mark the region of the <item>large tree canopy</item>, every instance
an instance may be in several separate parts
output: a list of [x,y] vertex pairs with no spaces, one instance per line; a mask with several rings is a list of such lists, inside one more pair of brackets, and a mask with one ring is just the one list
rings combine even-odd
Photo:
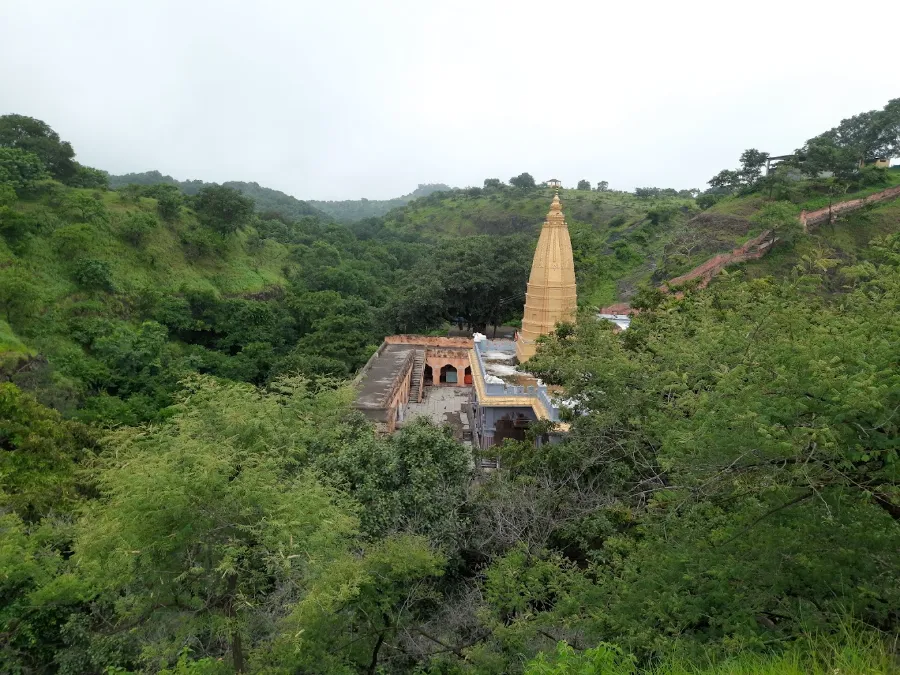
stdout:
[[17,114],[0,115],[0,147],[17,148],[38,156],[50,174],[55,178],[65,180],[76,173],[76,164],[73,160],[75,153],[70,143],[61,140],[57,133],[43,121]]

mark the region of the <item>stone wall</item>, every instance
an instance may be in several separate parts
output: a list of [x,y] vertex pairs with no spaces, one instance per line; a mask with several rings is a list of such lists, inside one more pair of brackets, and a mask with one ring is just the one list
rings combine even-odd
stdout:
[[771,236],[771,231],[767,230],[756,237],[749,240],[741,246],[730,252],[717,255],[684,274],[667,281],[661,288],[667,292],[673,287],[679,286],[698,279],[700,280],[699,287],[704,287],[726,266],[753,259],[757,259],[763,256],[775,241]]
[[467,350],[473,348],[473,342],[472,338],[460,337],[437,337],[406,334],[396,335],[386,337],[384,341],[387,344],[406,344],[427,347],[440,347],[459,348]]
[[827,207],[810,212],[802,211],[799,218],[804,230],[808,231],[810,227],[834,220],[843,213],[854,211],[868,205],[897,197],[900,197],[900,186],[896,186],[859,199],[839,202]]

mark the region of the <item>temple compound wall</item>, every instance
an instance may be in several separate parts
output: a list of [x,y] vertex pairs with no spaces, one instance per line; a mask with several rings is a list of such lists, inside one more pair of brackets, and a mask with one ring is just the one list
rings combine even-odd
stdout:
[[410,402],[417,403],[423,400],[424,386],[471,387],[472,378],[471,367],[468,355],[473,343],[471,338],[448,338],[408,335],[388,336],[353,380],[359,391],[354,407],[375,423],[379,432],[391,433],[404,421],[406,409]]

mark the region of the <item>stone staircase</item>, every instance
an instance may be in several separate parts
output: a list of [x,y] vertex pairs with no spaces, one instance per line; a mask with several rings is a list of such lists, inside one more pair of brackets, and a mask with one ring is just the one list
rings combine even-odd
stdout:
[[425,349],[417,349],[414,356],[414,361],[412,373],[411,386],[409,394],[409,402],[421,403],[423,391],[423,383],[425,359]]

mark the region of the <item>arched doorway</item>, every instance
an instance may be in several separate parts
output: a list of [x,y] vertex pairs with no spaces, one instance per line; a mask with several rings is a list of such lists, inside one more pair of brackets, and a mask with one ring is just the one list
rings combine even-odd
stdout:
[[423,383],[427,386],[433,385],[433,371],[431,366],[426,364],[424,367]]
[[469,385],[473,383],[471,367],[467,365],[464,370],[464,384]]
[[440,383],[453,384],[457,384],[458,380],[458,373],[456,368],[449,364],[444,366],[440,370]]

